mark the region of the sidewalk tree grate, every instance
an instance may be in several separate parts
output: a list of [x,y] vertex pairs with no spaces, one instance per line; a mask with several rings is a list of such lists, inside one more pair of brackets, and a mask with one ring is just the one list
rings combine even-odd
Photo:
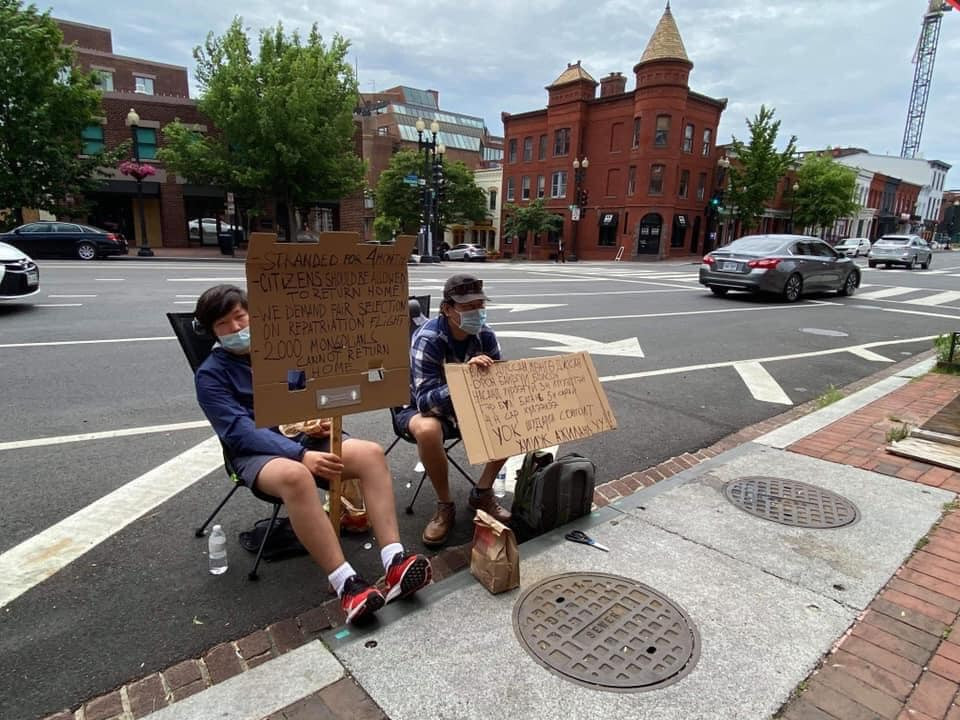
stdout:
[[800,528],[823,529],[844,527],[854,523],[861,517],[858,508],[849,500],[829,490],[802,482],[773,477],[750,476],[733,480],[726,484],[724,492],[727,499],[735,506],[752,515],[775,522]]
[[604,573],[567,573],[546,578],[524,592],[516,602],[513,613],[514,630],[523,648],[543,667],[572,682],[595,689],[616,692],[637,692],[657,689],[678,681],[692,671],[700,656],[700,637],[685,611],[668,598],[647,586],[628,578]]

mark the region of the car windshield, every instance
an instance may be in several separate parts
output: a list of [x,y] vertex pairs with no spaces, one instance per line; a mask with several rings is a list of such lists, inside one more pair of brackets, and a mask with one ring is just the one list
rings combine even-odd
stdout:
[[841,242],[835,247],[846,247],[855,246],[858,244],[856,241],[850,240],[845,240]]
[[771,253],[781,248],[784,243],[783,238],[759,237],[749,237],[736,240],[729,245],[727,249],[732,252],[763,253]]
[[909,240],[908,238],[882,238],[877,241],[876,245],[883,246],[903,246],[908,244]]

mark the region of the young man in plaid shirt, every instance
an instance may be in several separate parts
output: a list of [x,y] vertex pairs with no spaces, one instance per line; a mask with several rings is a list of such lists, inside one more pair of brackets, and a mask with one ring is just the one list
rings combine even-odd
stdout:
[[[428,321],[418,329],[413,339],[411,353],[411,403],[398,414],[398,423],[416,439],[420,458],[437,494],[438,501],[437,510],[423,532],[422,539],[426,545],[435,546],[444,544],[455,520],[455,507],[450,493],[447,460],[444,450],[444,439],[458,436],[457,421],[444,371],[444,363],[467,363],[486,369],[501,358],[500,348],[493,330],[485,324],[487,297],[484,293],[482,281],[469,274],[457,274],[448,279],[445,285],[439,316]],[[469,507],[483,510],[505,524],[510,520],[510,512],[498,505],[491,487],[505,460],[488,462],[469,498]]]

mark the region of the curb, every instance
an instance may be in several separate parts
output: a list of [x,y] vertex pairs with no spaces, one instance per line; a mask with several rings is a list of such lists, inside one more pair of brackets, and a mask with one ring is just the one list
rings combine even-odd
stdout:
[[[326,631],[344,625],[344,618],[337,598],[331,598],[322,604],[295,617],[281,620],[239,639],[214,646],[198,658],[186,659],[164,670],[130,682],[108,693],[85,702],[74,711],[66,710],[48,716],[43,720],[134,720],[192,695],[318,638]],[[708,447],[676,456],[648,468],[595,486],[594,510],[654,485],[716,456],[746,443],[819,409],[815,398],[778,415],[725,436]],[[472,543],[447,548],[430,558],[436,583],[457,573],[469,565]],[[844,396],[863,389],[934,356],[934,350],[929,350],[888,366],[843,388]],[[859,624],[859,619],[848,633]]]

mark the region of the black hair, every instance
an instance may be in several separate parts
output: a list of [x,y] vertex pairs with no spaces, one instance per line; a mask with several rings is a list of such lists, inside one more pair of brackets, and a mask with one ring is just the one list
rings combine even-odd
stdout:
[[213,328],[214,324],[220,319],[231,312],[238,305],[248,310],[248,299],[246,291],[234,285],[222,284],[207,289],[198,299],[194,314],[195,320],[207,334],[214,335]]

